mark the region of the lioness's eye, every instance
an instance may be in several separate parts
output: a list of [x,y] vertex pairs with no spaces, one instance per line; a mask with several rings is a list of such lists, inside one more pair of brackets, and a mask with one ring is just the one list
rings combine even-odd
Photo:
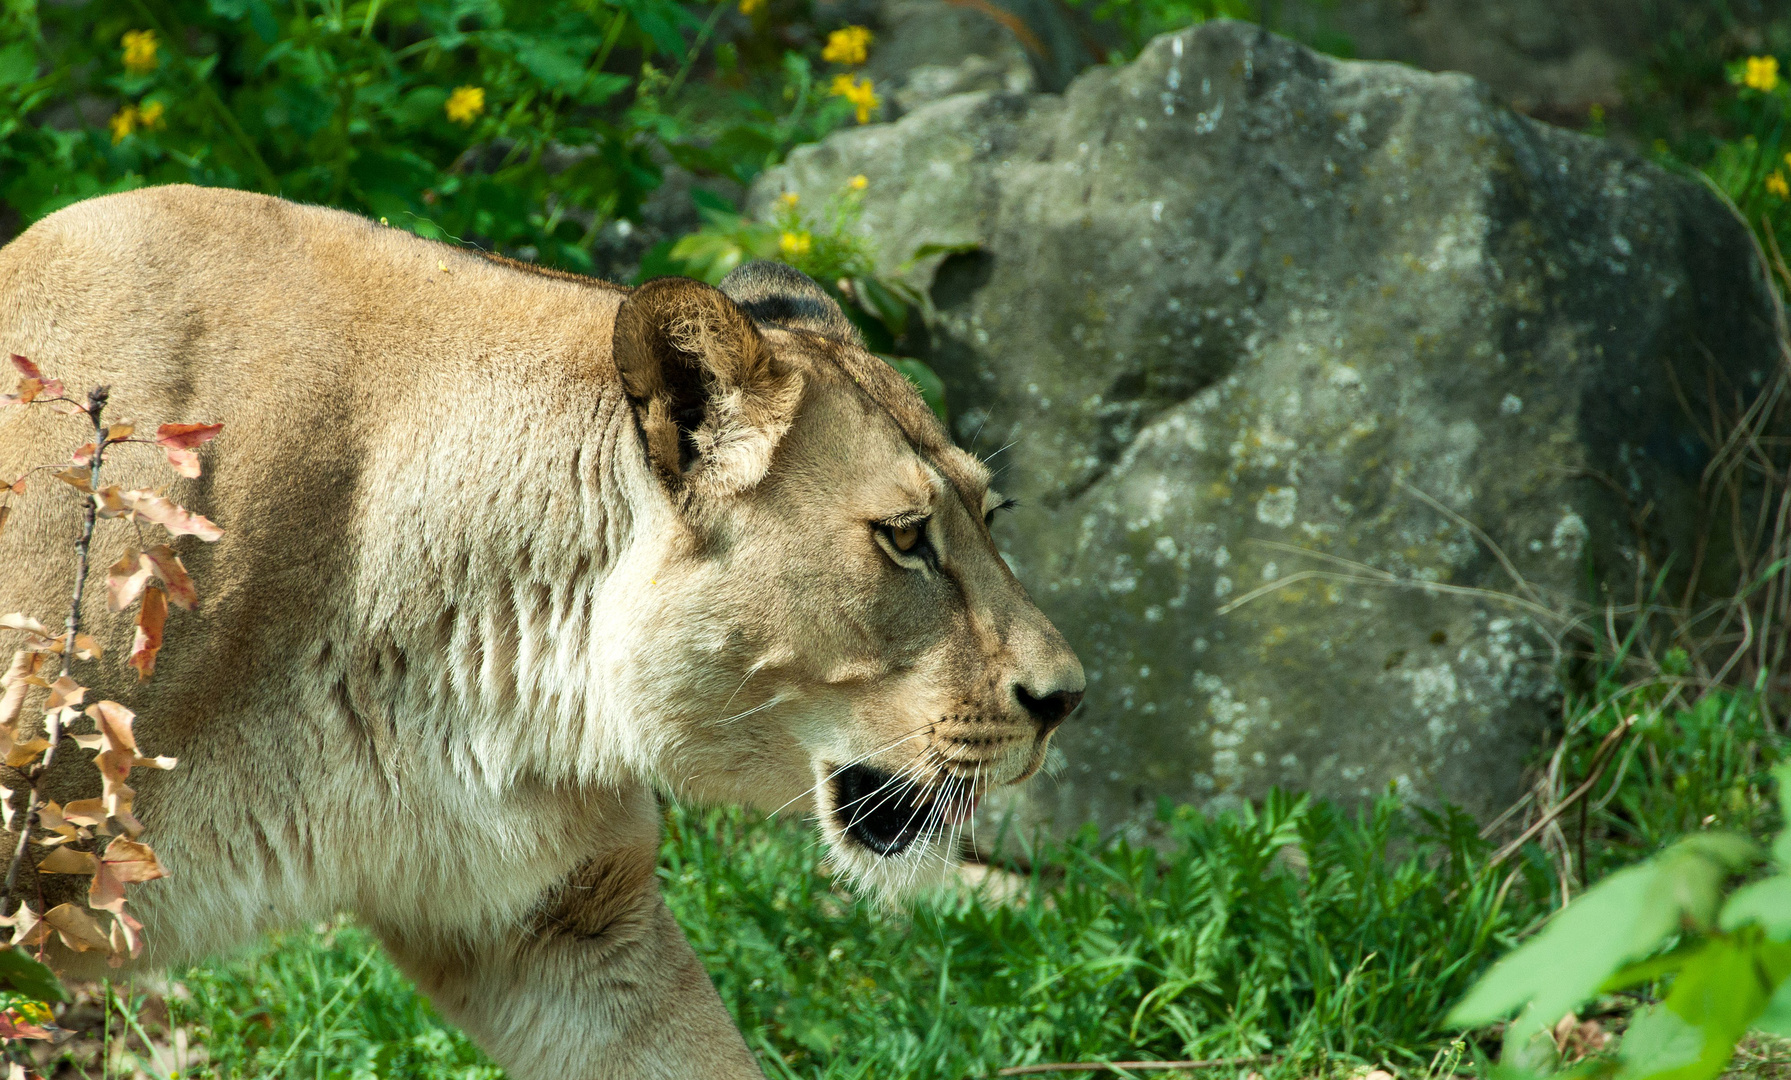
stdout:
[[899,563],[916,569],[910,558],[922,560],[932,566],[934,558],[926,536],[927,521],[922,520],[899,523],[889,522],[874,523],[874,529],[888,553]]

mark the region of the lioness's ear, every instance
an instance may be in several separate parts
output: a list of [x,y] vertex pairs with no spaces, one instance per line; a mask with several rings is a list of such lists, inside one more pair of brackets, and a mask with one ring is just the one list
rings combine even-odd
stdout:
[[862,347],[861,336],[836,302],[811,278],[788,265],[769,261],[756,261],[743,264],[732,271],[720,282],[719,288],[757,322],[811,331]]
[[675,493],[698,489],[725,495],[750,488],[764,476],[777,443],[793,419],[802,384],[796,372],[779,363],[749,317],[728,296],[701,282],[680,278],[662,278],[637,287],[617,312],[612,351],[626,392],[634,405],[653,467]]

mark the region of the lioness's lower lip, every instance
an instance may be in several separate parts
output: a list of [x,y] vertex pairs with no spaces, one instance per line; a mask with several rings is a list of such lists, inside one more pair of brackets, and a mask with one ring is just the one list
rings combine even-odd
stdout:
[[837,771],[832,778],[834,814],[842,831],[850,840],[885,858],[898,855],[915,841],[940,826],[959,826],[968,820],[976,805],[978,796],[967,791],[942,798],[936,790],[927,790],[905,779],[865,765],[854,765]]
[[966,823],[974,813],[980,797],[977,793],[963,793],[952,797],[941,800],[941,815],[946,824],[956,826]]

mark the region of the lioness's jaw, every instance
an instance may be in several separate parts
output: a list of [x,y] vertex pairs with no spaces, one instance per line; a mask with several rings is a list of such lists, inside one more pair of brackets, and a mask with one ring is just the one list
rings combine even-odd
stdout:
[[625,390],[636,411],[651,464],[670,491],[683,498],[699,492],[720,495],[734,494],[756,485],[768,471],[776,444],[789,427],[802,391],[800,374],[778,361],[751,320],[729,297],[702,282],[664,277],[637,287],[617,312],[613,340],[613,356]]

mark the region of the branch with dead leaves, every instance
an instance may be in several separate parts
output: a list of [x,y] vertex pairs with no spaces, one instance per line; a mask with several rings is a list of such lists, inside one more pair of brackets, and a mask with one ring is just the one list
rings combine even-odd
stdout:
[[[35,947],[39,963],[52,933],[73,951],[103,951],[114,966],[141,953],[142,925],[125,911],[125,886],[166,876],[132,808],[135,792],[127,781],[132,768],[172,769],[176,760],[139,754],[131,710],[111,699],[86,704],[88,689],[73,678],[73,662],[99,659],[101,644],[81,627],[95,531],[101,521],[116,519],[134,523],[140,541],[106,571],[107,608],[116,613],[136,607],[134,642],[126,662],[143,682],[152,676],[170,606],[191,611],[199,600],[192,580],[170,543],[142,544],[143,526],[160,527],[170,536],[191,535],[209,543],[222,537],[217,525],[152,490],[123,490],[120,485],[100,486],[107,450],[131,444],[158,446],[178,476],[201,476],[198,448],[218,434],[221,424],[162,424],[152,439],[136,437],[134,423],[105,421],[108,387],[95,387],[83,402],[65,396],[61,381],[46,378],[32,361],[14,354],[10,360],[22,377],[14,394],[0,396],[0,406],[44,405],[83,419],[92,434],[64,466],[38,466],[0,490],[0,530],[4,529],[13,499],[26,494],[28,477],[45,469],[82,496],[81,528],[74,544],[75,575],[69,610],[60,634],[24,612],[0,616],[0,628],[23,636],[0,684],[0,758],[30,782],[23,812],[14,812],[14,791],[0,787],[0,814],[17,835],[0,897],[0,926],[11,926],[14,951]],[[43,795],[42,784],[70,727],[83,717],[93,721],[94,733],[71,736],[79,748],[98,752],[93,762],[101,777],[102,796],[58,804]],[[18,901],[20,877],[27,869],[35,874],[78,874],[92,877],[85,904],[63,903],[44,911]],[[26,700],[34,690],[45,690],[41,734],[20,724]],[[0,1017],[0,1040],[47,1037],[41,1027]]]

